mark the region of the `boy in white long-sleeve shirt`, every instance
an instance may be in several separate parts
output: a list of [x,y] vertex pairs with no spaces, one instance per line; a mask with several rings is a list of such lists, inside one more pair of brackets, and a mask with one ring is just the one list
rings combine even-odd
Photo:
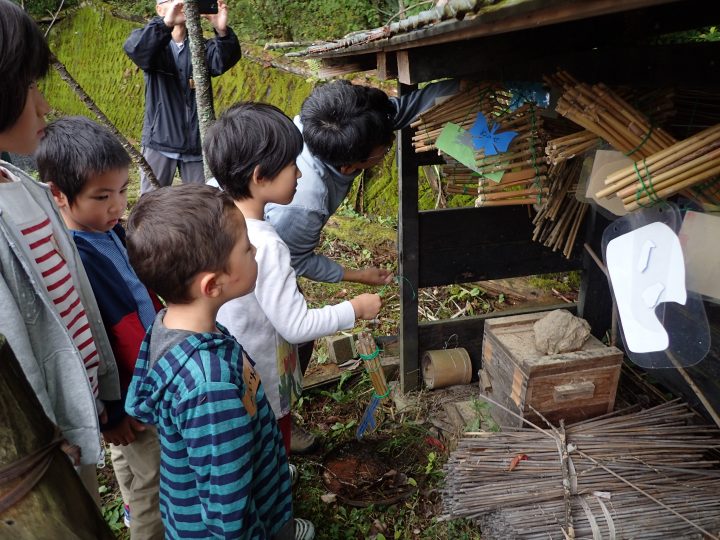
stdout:
[[286,204],[292,200],[301,174],[295,163],[303,147],[302,136],[291,120],[275,107],[260,103],[239,103],[227,110],[209,130],[204,143],[204,149],[208,164],[220,187],[229,193],[245,217],[250,240],[257,250],[258,276],[254,293],[232,300],[220,308],[217,318],[243,345],[249,356],[254,360],[282,433],[286,449],[290,453],[290,408],[302,391],[302,374],[297,357],[297,344],[309,341],[353,327],[356,319],[374,319],[379,311],[382,302],[377,294],[362,294],[348,301],[318,309],[309,309],[298,288],[289,250],[271,224],[263,220],[263,210],[267,203]]

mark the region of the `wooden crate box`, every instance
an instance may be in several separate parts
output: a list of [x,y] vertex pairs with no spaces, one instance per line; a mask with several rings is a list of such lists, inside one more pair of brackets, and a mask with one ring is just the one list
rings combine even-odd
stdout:
[[[545,355],[536,350],[533,324],[548,312],[489,319],[485,321],[482,361],[483,365],[480,374],[481,391],[493,399],[530,421],[544,427],[545,423],[532,411],[531,407],[538,411],[550,421],[556,424],[563,418],[567,424],[607,413],[613,410],[623,357],[623,353],[615,347],[607,347],[591,334],[581,350],[573,352]],[[491,413],[496,422],[502,426],[520,427],[523,423],[515,417],[497,407],[491,407]]]

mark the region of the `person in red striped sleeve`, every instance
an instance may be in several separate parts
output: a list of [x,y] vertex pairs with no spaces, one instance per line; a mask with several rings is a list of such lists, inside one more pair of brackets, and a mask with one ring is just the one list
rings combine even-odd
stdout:
[[[49,189],[9,163],[0,160],[0,332],[8,341],[47,416],[56,424],[68,442],[79,447],[78,472],[95,502],[100,504],[95,466],[105,460],[100,440],[100,425],[106,418],[104,402],[121,398],[118,373],[99,310],[78,252],[54,203]],[[0,147],[0,151],[29,155],[34,152],[45,132],[45,117],[49,108],[36,83],[48,72],[50,52],[41,31],[21,8],[8,0],[0,0]]]

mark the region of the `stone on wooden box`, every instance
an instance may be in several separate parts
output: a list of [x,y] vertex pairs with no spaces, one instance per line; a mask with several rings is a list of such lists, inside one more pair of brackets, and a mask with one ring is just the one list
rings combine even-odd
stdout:
[[[606,346],[591,334],[580,350],[554,354],[546,354],[536,349],[533,325],[548,312],[538,313],[489,319],[485,321],[482,358],[483,366],[480,372],[480,384],[482,392],[514,412],[534,423],[544,426],[544,422],[533,412],[534,408],[551,422],[557,424],[561,418],[568,424],[607,413],[613,410],[623,357],[620,349]],[[491,407],[492,416],[502,426],[521,427],[522,421],[498,407]]]

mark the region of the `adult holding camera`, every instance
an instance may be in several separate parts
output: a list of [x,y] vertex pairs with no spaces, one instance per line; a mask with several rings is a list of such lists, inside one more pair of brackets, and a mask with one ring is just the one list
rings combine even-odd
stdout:
[[[157,0],[156,9],[157,15],[145,27],[133,31],[124,44],[124,50],[131,60],[144,71],[145,85],[145,110],[142,137],[143,155],[154,172],[160,186],[170,186],[178,168],[183,183],[204,183],[204,176],[196,101],[183,0]],[[224,0],[218,0],[216,13],[202,15],[213,25],[215,37],[206,41],[206,61],[210,75],[217,76],[232,68],[241,57],[240,43],[232,30],[227,24],[228,9]],[[141,172],[141,194],[153,189],[152,183]]]

